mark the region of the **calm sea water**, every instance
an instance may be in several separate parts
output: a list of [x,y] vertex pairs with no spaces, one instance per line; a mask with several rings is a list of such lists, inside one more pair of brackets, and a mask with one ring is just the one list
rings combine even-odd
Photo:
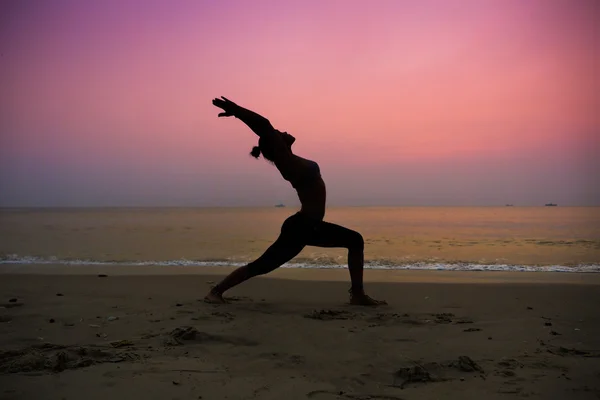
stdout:
[[[367,268],[464,269],[586,271],[600,272],[600,207],[390,207],[330,208],[325,219],[361,232],[366,242],[365,256]],[[29,263],[111,264],[208,265],[241,265],[259,256],[277,237],[283,221],[297,210],[290,208],[85,208],[79,209],[0,209],[0,263],[8,264]],[[326,268],[344,267],[346,263],[346,250],[308,247],[285,267]]]

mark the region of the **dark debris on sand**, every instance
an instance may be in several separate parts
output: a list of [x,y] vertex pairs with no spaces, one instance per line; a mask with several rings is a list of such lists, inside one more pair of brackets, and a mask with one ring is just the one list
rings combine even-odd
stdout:
[[210,334],[205,332],[198,331],[196,328],[189,326],[184,326],[175,329],[163,337],[162,344],[165,346],[177,346],[182,345],[186,342],[207,343],[207,342],[232,344],[234,345],[253,346],[257,344],[257,343],[242,337],[234,337]]
[[521,368],[525,367],[523,363],[515,359],[511,358],[504,358],[496,364],[500,367],[513,370],[514,369]]
[[[485,373],[482,367],[480,366],[468,356],[459,356],[457,360],[448,361],[439,363],[435,362],[423,363],[414,363],[410,366],[401,368],[394,373],[394,387],[405,388],[407,384],[416,383],[441,382],[456,379],[465,379],[461,376],[457,376],[456,373],[478,373],[481,377],[485,379]],[[398,379],[402,382],[396,383]]]
[[393,386],[397,386],[403,390],[408,384],[413,383],[422,383],[435,382],[441,379],[433,377],[429,371],[424,367],[420,365],[413,365],[415,366],[402,368],[395,372],[394,377],[403,380],[399,385],[394,384]]
[[[367,312],[359,313],[342,310],[328,309],[315,310],[303,316],[307,318],[325,321],[338,320],[352,320],[368,322],[370,327],[391,324],[423,325],[432,324],[472,324],[473,320],[466,318],[458,318],[452,313],[437,313],[418,316],[412,316],[407,313],[389,313],[383,312],[373,313]],[[471,328],[466,331],[474,331],[481,330],[480,328]]]
[[165,345],[180,345],[184,343],[184,341],[188,341],[195,340],[200,333],[197,329],[189,326],[181,327],[177,328],[170,332],[170,334],[165,337],[163,341]]
[[315,390],[307,393],[306,396],[308,398],[312,398],[319,395],[324,394],[334,396],[338,399],[343,398],[353,400],[403,400],[402,398],[395,396],[388,395],[370,394],[356,394],[348,393],[343,391],[327,390]]
[[438,314],[433,314],[436,323],[452,323],[455,316],[454,314],[450,313],[436,313]]
[[460,370],[464,372],[477,372],[484,373],[484,370],[475,362],[471,358],[467,356],[459,356],[458,360],[450,362],[449,365]]
[[594,358],[600,358],[600,352],[589,351],[573,348],[569,348],[561,346],[554,346],[546,344],[547,348],[547,352],[555,355],[562,356],[578,356]]
[[15,301],[18,299],[9,299],[11,300],[7,303],[1,304],[0,305],[1,306],[6,309],[20,307],[24,305],[24,303],[23,302],[19,302]]
[[306,318],[321,320],[346,320],[351,318],[355,315],[346,311],[330,310],[316,310],[303,316]]
[[137,354],[129,352],[117,352],[97,346],[66,346],[47,343],[45,343],[18,350],[0,351],[0,372],[5,373],[22,373],[42,371],[55,372],[60,372],[69,369],[74,369],[86,367],[94,364],[105,363],[114,363],[138,360],[142,358]]

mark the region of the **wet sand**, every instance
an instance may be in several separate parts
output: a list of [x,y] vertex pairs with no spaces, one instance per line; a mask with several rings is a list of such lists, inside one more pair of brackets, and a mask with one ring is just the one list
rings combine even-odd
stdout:
[[406,271],[366,271],[367,290],[373,297],[386,299],[390,305],[378,308],[347,306],[347,270],[279,270],[268,277],[254,279],[229,292],[231,305],[210,305],[198,300],[229,269],[219,268],[173,268],[89,266],[4,266],[0,269],[0,399],[310,399],[321,400],[346,399],[600,399],[600,274]]

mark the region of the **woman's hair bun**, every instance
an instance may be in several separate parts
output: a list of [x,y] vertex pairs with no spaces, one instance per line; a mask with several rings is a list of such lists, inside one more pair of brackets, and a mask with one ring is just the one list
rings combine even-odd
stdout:
[[254,146],[256,147],[253,147],[251,152],[249,153],[254,157],[258,159],[261,153],[260,148],[258,146]]

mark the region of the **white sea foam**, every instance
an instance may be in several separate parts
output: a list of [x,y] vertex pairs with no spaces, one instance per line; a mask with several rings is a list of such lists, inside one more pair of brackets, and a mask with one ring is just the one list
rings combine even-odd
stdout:
[[[390,262],[375,261],[365,263],[365,269],[392,270],[427,270],[450,271],[504,271],[527,272],[557,272],[600,273],[600,264],[583,264],[575,266],[550,265],[538,266],[499,264],[455,263],[433,262],[394,263]],[[31,264],[76,265],[84,266],[88,265],[125,266],[228,266],[237,267],[246,263],[224,260],[194,260],[180,259],[176,260],[114,261],[109,261],[78,259],[61,259],[54,257],[45,258],[32,256],[20,256],[13,254],[0,258],[0,264],[23,265]],[[282,268],[327,269],[347,268],[345,264],[329,264],[305,262],[283,264]]]

